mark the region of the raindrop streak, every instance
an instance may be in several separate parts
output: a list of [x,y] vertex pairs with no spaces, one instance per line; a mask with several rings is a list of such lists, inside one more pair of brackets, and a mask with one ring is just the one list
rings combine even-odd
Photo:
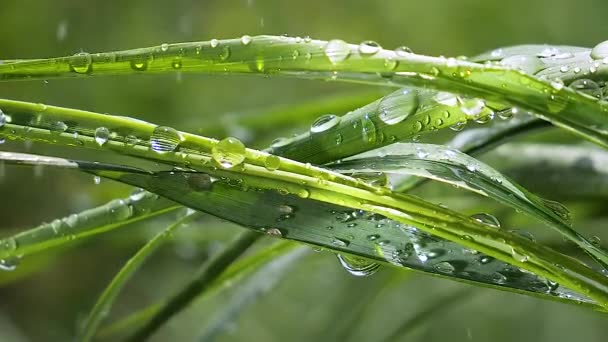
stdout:
[[176,130],[170,127],[162,126],[156,126],[150,138],[150,145],[152,150],[158,153],[166,153],[175,151],[183,139],[180,133]]
[[327,114],[329,115],[324,115],[316,119],[312,124],[310,128],[310,133],[319,133],[330,129],[338,125],[341,119],[342,118],[332,114]]
[[76,54],[69,59],[69,64],[72,71],[77,73],[84,74],[91,72],[92,68],[92,58],[90,54],[85,52],[81,52]]
[[359,46],[358,50],[361,55],[365,57],[371,56],[377,53],[381,50],[381,46],[377,43],[373,41],[363,41]]
[[107,143],[108,140],[110,136],[110,134],[109,130],[105,127],[100,127],[95,130],[94,137],[95,135],[95,140],[99,146],[102,146]]
[[245,159],[246,150],[245,146],[241,141],[233,137],[229,137],[222,140],[215,145],[212,149],[212,157],[221,167],[226,168],[232,168],[241,164],[242,164]]
[[357,276],[368,276],[372,275],[378,271],[380,264],[374,262],[363,258],[348,255],[336,254],[337,257],[342,267],[352,275]]
[[478,222],[491,227],[496,228],[500,228],[500,223],[498,219],[494,216],[490,214],[486,213],[477,213],[479,214],[474,214],[470,216],[470,217]]
[[593,48],[591,52],[591,57],[596,60],[608,58],[608,40],[600,43]]
[[378,105],[379,118],[386,124],[391,125],[401,122],[417,111],[419,104],[419,98],[417,90],[413,89],[404,89],[398,92],[390,94],[381,99]]
[[325,54],[332,64],[337,64],[347,59],[351,53],[351,49],[349,45],[345,42],[341,40],[336,39],[328,42],[323,50]]

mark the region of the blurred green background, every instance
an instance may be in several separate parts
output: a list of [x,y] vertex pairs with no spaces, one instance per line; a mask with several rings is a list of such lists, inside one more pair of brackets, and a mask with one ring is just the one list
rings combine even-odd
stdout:
[[[354,43],[371,39],[390,49],[404,44],[418,53],[449,56],[470,55],[501,46],[528,43],[566,44],[590,47],[608,37],[608,2],[600,0],[422,1],[333,1],[311,0],[305,2],[268,0],[212,1],[110,1],[26,0],[0,2],[0,60],[70,55],[81,51],[94,52],[117,50],[175,42],[204,40],[262,34],[285,34],[326,39],[338,38]],[[218,341],[381,340],[406,323],[402,341],[605,341],[608,335],[606,316],[575,307],[493,290],[482,289],[417,274],[385,269],[370,278],[356,278],[342,270],[333,254],[310,252],[292,266],[278,285],[257,299],[219,336]],[[1,97],[134,117],[216,137],[231,135],[242,137],[251,146],[263,146],[272,139],[305,129],[318,112],[295,117],[279,129],[258,134],[234,123],[235,118],[276,110],[289,113],[288,108],[336,95],[354,94],[354,104],[389,91],[366,86],[263,77],[165,74],[81,79],[0,83]],[[70,341],[78,325],[108,281],[134,251],[172,219],[167,217],[119,230],[63,249],[27,258],[12,272],[0,272],[0,341]],[[10,167],[0,164],[0,232],[2,236],[130,194],[131,188],[104,180],[97,186],[90,176],[64,171]],[[240,231],[238,227],[207,217],[179,231],[174,241],[148,262],[120,296],[108,322],[135,310],[177,289],[204,261]],[[200,336],[201,329],[231,295],[229,290],[212,299],[200,301],[175,318],[155,336],[154,341],[191,341]],[[532,230],[535,224],[463,193],[438,188],[427,193],[456,199],[449,206],[471,213],[487,210],[498,214],[504,224]],[[607,237],[604,199],[572,204],[577,226]],[[0,149],[100,160],[111,157],[47,146],[6,141]],[[463,297],[456,303],[441,302],[455,293]],[[548,138],[562,138],[564,133],[555,133]],[[582,219],[592,213],[593,221]]]

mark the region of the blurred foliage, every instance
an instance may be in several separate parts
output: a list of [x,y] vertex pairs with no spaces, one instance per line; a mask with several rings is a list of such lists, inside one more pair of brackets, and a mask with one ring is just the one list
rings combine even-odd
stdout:
[[[282,1],[203,1],[179,0],[171,2],[53,1],[32,0],[0,3],[0,59],[47,57],[157,45],[161,43],[235,37],[245,34],[289,34],[327,39],[338,38],[353,42],[372,39],[387,48],[405,45],[420,53],[451,56],[471,55],[499,46],[528,43],[544,43],[592,46],[608,37],[605,21],[608,2],[597,0],[446,1],[312,1],[301,3]],[[223,118],[297,107],[330,95],[369,94],[380,90],[367,86],[260,77],[164,74],[67,80],[0,83],[2,97],[135,117],[184,130],[217,136],[233,135],[245,138],[250,146],[261,146],[276,137],[298,132],[320,113],[308,113],[285,123],[284,132],[250,131]],[[454,282],[387,269],[369,278],[357,278],[343,271],[331,253],[310,253],[293,266],[278,285],[247,308],[219,341],[348,340],[358,341],[383,340],[429,307],[466,287]],[[24,259],[15,271],[0,273],[0,341],[68,341],[102,290],[125,260],[173,217],[163,219],[141,223],[64,249]],[[575,307],[497,291],[476,288],[466,293],[467,299],[438,309],[400,336],[402,341],[570,341],[603,341],[608,333],[605,316]],[[113,198],[127,195],[133,189],[107,180],[96,186],[91,176],[65,171],[0,166],[1,235],[104,203]],[[175,240],[149,261],[122,293],[109,320],[121,317],[177,289],[201,263],[242,230],[237,227],[206,216],[201,221],[177,232]],[[503,224],[536,232],[538,224],[492,203],[439,184],[428,184],[419,190],[454,209],[471,214],[486,211],[496,213]],[[230,290],[200,301],[169,322],[153,340],[196,340],[204,324],[230,296]],[[608,240],[607,217],[599,198],[572,198],[561,192],[558,197],[571,205],[577,229]],[[102,160],[107,156],[43,145],[6,142],[0,149]],[[579,143],[564,132],[553,129],[531,139]],[[551,187],[526,184],[553,199]],[[503,171],[507,170],[499,161],[490,164]],[[560,238],[548,242],[566,248]],[[559,174],[550,180],[560,184]],[[539,183],[550,181],[539,176]]]

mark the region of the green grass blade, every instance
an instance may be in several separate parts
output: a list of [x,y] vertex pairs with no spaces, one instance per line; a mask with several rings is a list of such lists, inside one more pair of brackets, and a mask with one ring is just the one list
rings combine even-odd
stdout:
[[137,330],[127,341],[141,341],[150,337],[156,330],[177,313],[182,310],[188,305],[201,293],[211,286],[212,282],[217,278],[239,257],[254,243],[263,235],[253,232],[246,232],[241,235],[224,250],[210,260],[206,267],[197,274],[189,285],[180,291],[172,295],[168,301],[159,308],[159,309],[144,326]]
[[77,338],[78,341],[90,341],[94,336],[103,319],[109,314],[115,300],[123,288],[129,280],[148,258],[165,243],[171,239],[172,233],[184,224],[199,216],[196,213],[185,216],[174,222],[157,234],[150,240],[131,257],[114,277],[98,298],[90,312],[84,325]]
[[[277,169],[267,167],[268,154],[250,149],[243,151],[243,164],[231,169],[218,168],[210,152],[219,144],[215,140],[180,132],[181,140],[174,152],[158,153],[150,150],[149,143],[154,125],[129,119],[47,106],[45,114],[56,120],[65,120],[63,116],[80,119],[79,124],[91,123],[95,126],[75,126],[80,132],[77,145],[91,148],[112,150],[122,154],[151,159],[160,163],[195,169],[208,174],[196,176],[204,179],[189,180],[191,173],[161,172],[150,182],[148,174],[132,173],[120,178],[124,182],[137,185],[197,209],[209,212],[214,215],[235,220],[235,211],[248,214],[246,223],[260,215],[259,210],[251,211],[258,206],[260,196],[269,196],[267,204],[273,203],[266,213],[266,221],[255,229],[277,227],[277,208],[286,202],[304,198],[300,206],[317,202],[336,206],[339,211],[358,209],[391,219],[454,243],[480,252],[542,276],[589,296],[601,304],[608,303],[608,279],[579,263],[515,234],[492,229],[466,216],[416,198],[391,192],[336,173],[283,158],[278,158],[279,164]],[[321,227],[310,230],[311,221],[307,220],[302,230],[285,232],[288,238],[305,241],[341,252],[385,260],[387,254],[364,236],[358,236],[358,241],[365,241],[358,250],[346,231],[336,235]],[[21,125],[16,120],[0,128],[0,133],[13,138],[27,138],[57,144],[75,145],[72,126],[65,131],[51,134],[48,129]],[[234,198],[252,201],[248,212],[241,202],[235,203],[213,191],[206,191],[199,186],[200,181],[208,187],[211,177],[221,180],[212,186]],[[112,127],[113,131],[101,147],[89,133],[101,125]],[[18,119],[37,106],[11,101],[11,114]],[[124,137],[117,133],[125,131],[149,135],[136,145],[125,144]],[[403,242],[403,232],[397,229],[394,241]],[[351,247],[342,248],[337,240],[348,240]],[[221,207],[205,208],[214,201],[220,201]],[[101,176],[115,177],[116,173],[108,172],[99,172]],[[194,192],[188,182],[196,184]],[[491,278],[481,282],[493,284]],[[391,246],[391,253],[399,247]],[[312,216],[318,215],[321,206]]]
[[604,266],[608,265],[608,254],[571,228],[570,214],[566,208],[559,203],[543,199],[535,195],[489,166],[459,151],[439,145],[411,143],[397,143],[377,151],[373,151],[349,158],[330,166],[335,170],[343,173],[370,172],[381,172],[414,175],[444,182],[494,199],[539,220],[558,232],[590,254]]

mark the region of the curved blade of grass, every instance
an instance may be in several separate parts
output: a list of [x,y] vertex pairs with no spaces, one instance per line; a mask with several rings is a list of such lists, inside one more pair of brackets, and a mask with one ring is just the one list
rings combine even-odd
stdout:
[[[137,191],[127,198],[114,200],[98,207],[91,209],[43,224],[39,226],[0,240],[0,259],[10,259],[19,258],[80,239],[119,228],[128,224],[154,217],[174,210],[180,207],[176,203],[154,194],[141,191]],[[43,165],[70,168],[79,168],[83,170],[92,168],[105,169],[110,173],[114,169],[120,169],[133,171],[135,169],[111,166],[97,163],[79,162],[57,158],[52,158],[16,153],[0,152],[0,160],[10,163],[25,165]]]
[[130,337],[126,340],[131,341],[142,341],[148,338],[162,325],[177,313],[182,310],[188,305],[202,292],[209,288],[214,280],[223,272],[254,243],[263,235],[256,232],[246,232],[241,235],[221,252],[210,260],[206,267],[199,272],[188,286],[171,296],[168,301],[161,305],[158,311],[140,328]]
[[[214,40],[206,42],[167,44],[146,48],[95,54],[81,53],[73,56],[47,59],[26,60],[0,65],[0,79],[6,80],[144,73],[167,72],[178,70],[184,72],[245,73],[261,73],[306,78],[344,81],[397,86],[424,86],[468,96],[478,97],[508,106],[515,106],[532,112],[542,118],[603,146],[608,146],[608,123],[605,118],[608,107],[608,102],[600,102],[564,87],[553,85],[514,68],[519,67],[533,73],[561,64],[564,60],[553,55],[541,56],[536,48],[530,48],[528,53],[523,53],[526,47],[519,47],[526,58],[526,64],[507,67],[490,63],[485,65],[466,61],[398,52],[381,49],[373,54],[361,54],[357,45],[347,44],[341,41],[303,40],[298,38],[267,36],[256,36],[243,39]],[[605,78],[608,73],[608,64],[600,63],[593,73],[594,77]],[[590,48],[576,53],[592,61]],[[588,70],[588,65],[582,63],[577,70]],[[378,125],[381,121],[371,116],[372,124]],[[436,127],[436,121],[428,124]],[[286,157],[297,158],[286,153]]]
[[[608,280],[580,263],[517,235],[504,231],[491,229],[470,218],[444,208],[423,201],[417,198],[391,192],[336,173],[283,158],[279,158],[280,166],[277,170],[270,170],[263,166],[269,155],[248,148],[244,154],[245,162],[237,168],[227,170],[216,167],[209,153],[217,143],[215,140],[184,133],[179,147],[175,152],[158,154],[152,151],[146,146],[150,136],[139,145],[125,144],[121,135],[113,134],[101,148],[89,134],[94,130],[85,126],[78,138],[78,146],[108,149],[127,155],[151,159],[160,163],[192,168],[205,172],[222,181],[212,185],[223,191],[229,191],[224,187],[236,187],[229,197],[252,200],[248,212],[243,206],[243,202],[229,203],[230,198],[218,197],[222,200],[221,207],[204,207],[218,199],[216,191],[191,191],[187,177],[175,177],[176,173],[160,173],[151,180],[149,174],[129,174],[119,180],[131,184],[136,184],[186,205],[222,217],[235,221],[235,211],[246,213],[245,226],[261,214],[266,214],[264,225],[260,222],[255,228],[275,227],[277,217],[276,208],[285,203],[265,197],[289,194],[278,198],[306,198],[305,203],[339,204],[337,210],[343,211],[349,208],[364,210],[389,218],[504,261],[530,271],[588,295],[601,303],[608,303]],[[301,231],[302,237],[297,237],[294,231],[290,231],[288,237],[341,251],[386,261],[386,253],[367,242],[361,246],[364,250],[356,251],[346,236],[336,236],[323,229],[321,234],[310,229],[311,220],[307,220]],[[61,120],[61,115],[80,118],[80,124],[91,120],[95,126],[104,125],[114,128],[117,122],[121,124],[117,129],[143,134],[151,132],[155,126],[144,122],[92,113],[49,107],[45,114],[53,114],[55,119]],[[0,133],[15,138],[29,138],[50,143],[75,144],[71,126],[65,132],[50,134],[49,130],[10,123],[0,129]],[[257,193],[267,194],[262,200],[274,204],[274,210],[269,207],[267,213],[251,212],[258,204],[261,195]],[[11,102],[16,108],[29,109],[30,104]],[[116,177],[116,173],[98,172],[101,176]],[[403,232],[397,231],[396,241],[403,241]],[[347,248],[339,247],[341,240]],[[364,236],[359,236],[361,240],[368,241]],[[422,265],[428,269],[430,265]]]
[[226,331],[228,326],[234,322],[245,308],[273,289],[278,283],[284,277],[288,274],[288,268],[298,261],[306,254],[307,250],[302,249],[278,257],[261,267],[252,275],[236,284],[233,290],[234,294],[223,303],[210,320],[201,331],[200,337],[196,339],[200,341],[214,341]]
[[543,199],[531,193],[516,183],[489,166],[459,151],[439,145],[412,143],[397,143],[377,151],[367,152],[355,157],[348,158],[338,163],[329,166],[337,171],[345,173],[366,172],[378,172],[397,173],[420,176],[448,183],[491,198],[536,218],[561,234],[566,238],[576,244],[593,257],[605,268],[608,264],[605,251],[593,244],[580,234],[571,228],[570,214],[564,206],[556,202]]
[[[231,264],[226,271],[221,274],[218,278],[215,278],[207,291],[202,293],[197,299],[205,298],[215,292],[220,291],[239,283],[240,280],[255,273],[258,270],[274,260],[290,253],[300,253],[300,245],[286,240],[282,240],[270,246],[254,252],[250,255],[236,261]],[[134,313],[102,329],[98,335],[101,339],[114,338],[143,325],[144,322],[158,312],[163,302],[158,302]]]
[[150,240],[131,257],[114,277],[98,298],[77,337],[77,341],[90,341],[104,318],[109,314],[115,300],[128,281],[133,275],[152,254],[167,241],[171,239],[172,233],[184,224],[193,220],[199,215],[195,213],[183,217],[173,223],[157,234]]

